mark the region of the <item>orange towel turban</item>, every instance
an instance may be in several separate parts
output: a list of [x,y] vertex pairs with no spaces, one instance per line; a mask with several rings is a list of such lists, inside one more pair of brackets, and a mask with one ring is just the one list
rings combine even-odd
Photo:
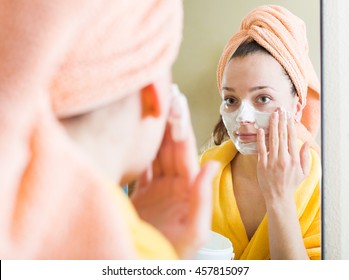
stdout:
[[176,57],[179,46],[181,35],[179,31],[181,27],[180,22],[179,0],[163,1],[159,0],[135,1],[111,1],[103,1],[104,5],[94,11],[92,16],[86,26],[76,38],[71,50],[67,55],[60,68],[52,81],[51,90],[53,106],[54,110],[59,117],[63,117],[81,113],[110,102],[146,85],[162,72],[164,68],[170,66]]
[[67,135],[57,119],[85,112],[118,99],[152,82],[158,74],[173,63],[180,44],[182,24],[182,9],[180,0],[132,0],[50,1],[0,0],[0,222],[0,259],[7,259],[47,259],[104,259],[133,258],[131,242],[127,233],[121,211],[116,202],[115,188],[81,152]]
[[218,65],[217,74],[218,87],[221,92],[221,84],[224,70],[227,63],[237,48],[244,42],[248,40],[253,39],[267,50],[284,68],[290,77],[296,89],[303,108],[303,113],[301,123],[298,128],[299,135],[303,141],[311,141],[318,131],[320,123],[320,84],[312,64],[308,55],[308,47],[305,24],[302,20],[283,7],[272,5],[267,5],[258,7],[250,12],[243,20],[241,24],[240,31],[231,37],[224,49]]

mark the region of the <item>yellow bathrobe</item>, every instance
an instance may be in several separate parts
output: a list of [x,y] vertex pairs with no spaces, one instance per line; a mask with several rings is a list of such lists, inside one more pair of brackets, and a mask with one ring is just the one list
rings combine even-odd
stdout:
[[[267,218],[266,214],[250,241],[246,233],[234,195],[231,167],[230,163],[238,152],[230,139],[219,146],[215,146],[204,152],[201,158],[202,164],[210,160],[217,160],[222,164],[214,183],[213,197],[214,208],[213,206],[212,229],[215,231],[229,238],[233,245],[235,255],[235,259],[248,259],[252,260],[261,259],[270,259],[268,231]],[[295,199],[303,238],[306,249],[310,259],[321,259],[321,222],[320,199],[320,179],[321,175],[320,160],[318,155],[314,150],[310,150],[310,174],[300,185],[297,189],[295,195]]]

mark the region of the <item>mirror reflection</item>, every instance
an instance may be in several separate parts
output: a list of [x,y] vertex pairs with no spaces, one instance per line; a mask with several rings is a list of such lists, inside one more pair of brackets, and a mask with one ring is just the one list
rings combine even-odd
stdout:
[[[228,238],[233,244],[235,259],[321,259],[320,204],[320,150],[319,146],[320,108],[320,22],[319,1],[274,1],[266,3],[262,1],[220,1],[219,5],[211,1],[185,1],[185,13],[184,37],[180,54],[174,69],[174,79],[188,97],[192,115],[192,119],[200,151],[202,164],[210,160],[218,161],[221,167],[214,184],[214,205],[212,221],[212,230]],[[277,6],[260,7],[266,4],[272,4]]]

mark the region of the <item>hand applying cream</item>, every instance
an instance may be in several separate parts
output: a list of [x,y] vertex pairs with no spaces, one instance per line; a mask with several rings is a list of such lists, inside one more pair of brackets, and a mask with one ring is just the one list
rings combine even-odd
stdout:
[[188,105],[186,97],[181,93],[177,85],[173,83],[172,87],[172,91],[173,95],[172,99],[172,103],[168,119],[168,121],[171,125],[171,131],[172,139],[176,142],[183,141],[186,137],[188,132],[188,128],[189,114]]

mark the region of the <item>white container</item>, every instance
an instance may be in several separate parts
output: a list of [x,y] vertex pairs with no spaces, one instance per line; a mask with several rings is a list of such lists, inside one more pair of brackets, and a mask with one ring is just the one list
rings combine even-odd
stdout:
[[193,258],[196,260],[229,260],[233,259],[234,255],[234,252],[231,241],[229,239],[222,235],[211,230],[208,242],[200,249],[198,251],[195,257]]

